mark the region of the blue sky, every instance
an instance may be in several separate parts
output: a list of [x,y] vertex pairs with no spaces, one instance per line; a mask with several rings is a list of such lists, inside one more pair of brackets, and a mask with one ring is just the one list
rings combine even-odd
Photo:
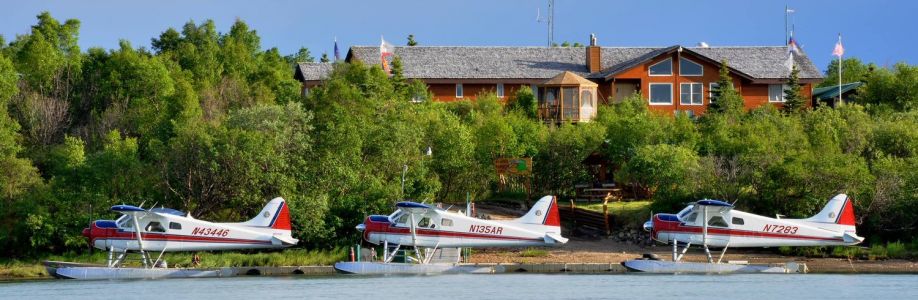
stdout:
[[[546,44],[546,25],[535,21],[538,9],[544,17],[547,5],[545,0],[492,0],[426,1],[422,0],[350,1],[196,1],[192,0],[118,1],[108,0],[86,1],[38,1],[4,0],[0,4],[0,32],[9,42],[18,34],[27,33],[37,14],[46,10],[59,20],[77,18],[82,22],[80,44],[83,49],[91,47],[115,48],[121,38],[137,46],[149,47],[151,39],[170,27],[180,28],[185,22],[213,19],[221,32],[226,32],[237,17],[244,20],[261,35],[263,47],[278,47],[283,54],[293,53],[301,46],[309,47],[317,58],[323,51],[332,54],[332,39],[337,37],[344,56],[348,45],[377,45],[381,35],[396,45],[404,45],[407,34],[414,34],[422,45],[514,45],[541,46]],[[676,1],[646,0],[638,1],[556,0],[555,21],[555,40],[587,43],[589,34],[596,33],[601,46],[666,46],[678,44],[692,47],[702,40],[711,45],[781,45],[785,43],[783,10],[786,4],[797,11],[791,16],[795,24],[797,41],[821,70],[832,60],[831,52],[839,32],[843,35],[847,55],[883,66],[902,61],[918,64],[918,43],[914,13],[918,8],[918,1],[857,1],[803,0],[791,1],[711,0]]]

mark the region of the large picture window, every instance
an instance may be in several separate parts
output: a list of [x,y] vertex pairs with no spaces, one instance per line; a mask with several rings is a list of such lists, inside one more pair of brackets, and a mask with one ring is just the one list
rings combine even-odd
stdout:
[[680,86],[680,104],[687,105],[699,105],[703,104],[702,96],[703,94],[703,85],[700,83],[681,83]]
[[649,100],[651,105],[661,105],[672,104],[673,86],[669,83],[650,83],[649,86],[650,95]]
[[668,59],[670,58],[664,60],[650,66],[649,69],[649,76],[667,76],[672,75],[672,59]]
[[681,76],[703,76],[703,66],[700,64],[694,62],[683,57],[680,57],[680,72],[679,72]]

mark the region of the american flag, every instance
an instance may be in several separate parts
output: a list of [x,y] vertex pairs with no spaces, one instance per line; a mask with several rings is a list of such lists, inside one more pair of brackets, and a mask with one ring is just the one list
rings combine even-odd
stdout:
[[841,37],[840,33],[836,44],[832,53],[832,55],[836,56],[840,58],[843,56],[844,52],[844,48],[842,44]]

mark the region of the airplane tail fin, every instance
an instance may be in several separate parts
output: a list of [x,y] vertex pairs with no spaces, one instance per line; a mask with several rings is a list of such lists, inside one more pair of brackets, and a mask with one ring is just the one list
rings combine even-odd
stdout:
[[815,223],[830,224],[841,227],[844,232],[852,233],[856,233],[855,225],[856,221],[854,210],[853,201],[850,197],[845,194],[838,194],[829,200],[825,207],[817,214],[805,220],[806,221]]
[[267,227],[279,230],[291,230],[291,220],[288,206],[283,198],[278,197],[271,200],[261,211],[257,216],[246,222],[242,223],[242,225],[258,227]]
[[528,224],[537,224],[549,226],[560,226],[560,216],[555,197],[550,195],[542,197],[524,216],[516,219],[516,222]]

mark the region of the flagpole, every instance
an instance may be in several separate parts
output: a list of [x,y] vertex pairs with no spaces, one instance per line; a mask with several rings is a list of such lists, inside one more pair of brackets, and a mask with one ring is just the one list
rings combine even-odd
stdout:
[[[842,73],[842,55],[838,55],[838,80],[839,84],[838,89],[839,104],[843,103],[842,102]],[[839,33],[838,37],[839,39],[838,43],[841,44],[841,34]]]

